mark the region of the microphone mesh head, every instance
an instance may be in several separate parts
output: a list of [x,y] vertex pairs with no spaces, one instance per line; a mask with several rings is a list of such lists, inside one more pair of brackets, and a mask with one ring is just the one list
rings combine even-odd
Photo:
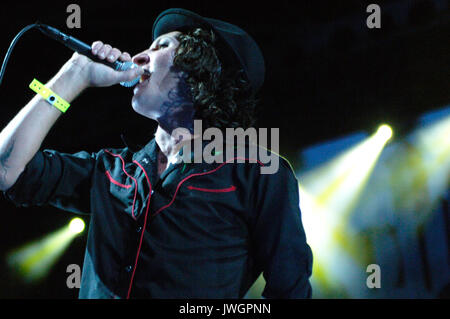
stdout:
[[[120,71],[124,71],[136,67],[137,65],[130,61],[126,61],[128,62],[122,62],[118,69],[116,70]],[[133,80],[125,82],[120,82],[120,86],[121,85],[125,87],[132,87],[136,85],[139,82],[140,78],[141,77],[138,77]]]

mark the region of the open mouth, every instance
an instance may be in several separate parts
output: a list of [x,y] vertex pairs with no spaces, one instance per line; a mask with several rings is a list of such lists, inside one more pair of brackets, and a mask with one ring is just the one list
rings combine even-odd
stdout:
[[135,95],[138,91],[139,91],[139,89],[146,86],[149,82],[151,77],[151,73],[148,71],[147,71],[139,78],[139,82],[135,87],[133,91]]
[[149,71],[145,71],[145,73],[140,77],[139,84],[141,84],[145,82],[146,82],[145,85],[148,82],[151,77],[151,73]]

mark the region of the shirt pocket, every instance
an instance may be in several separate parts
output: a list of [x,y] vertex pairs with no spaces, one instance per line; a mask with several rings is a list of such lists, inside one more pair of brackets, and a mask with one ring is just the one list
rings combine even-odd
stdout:
[[105,173],[106,178],[110,181],[109,190],[110,195],[114,198],[114,207],[118,210],[123,211],[129,215],[134,219],[136,219],[138,214],[141,202],[138,197],[138,193],[137,182],[135,178],[130,175],[126,173],[122,175],[113,174],[110,170],[106,170]]

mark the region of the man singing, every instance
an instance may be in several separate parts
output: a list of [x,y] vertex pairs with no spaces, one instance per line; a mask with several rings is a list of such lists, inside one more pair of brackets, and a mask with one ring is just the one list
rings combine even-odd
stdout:
[[[310,278],[312,266],[312,254],[305,237],[300,214],[297,180],[288,163],[283,158],[275,174],[261,174],[261,161],[248,157],[243,162],[230,161],[210,163],[180,160],[184,156],[182,147],[197,137],[193,133],[194,120],[201,120],[203,128],[248,128],[254,124],[255,93],[261,88],[264,76],[264,61],[258,46],[245,31],[229,23],[204,17],[183,9],[169,9],[160,14],[153,25],[151,46],[133,57],[99,41],[92,43],[92,53],[103,61],[131,61],[138,66],[122,73],[76,53],[45,86],[62,104],[71,102],[88,87],[106,87],[141,77],[140,83],[134,88],[131,104],[136,112],[159,123],[153,138],[142,150],[134,152],[128,148],[116,149],[106,148],[94,153],[82,152],[67,154],[51,150],[40,150],[42,141],[62,113],[61,108],[38,94],[22,109],[0,134],[0,185],[7,198],[20,207],[50,205],[67,211],[90,214],[90,224],[79,298],[242,298],[259,275],[263,273],[266,283],[263,296],[267,298],[311,298]],[[185,128],[178,134],[172,134],[177,128]]]

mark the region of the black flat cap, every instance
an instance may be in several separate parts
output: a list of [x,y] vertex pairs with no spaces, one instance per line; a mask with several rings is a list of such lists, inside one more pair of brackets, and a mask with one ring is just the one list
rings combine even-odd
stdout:
[[206,18],[188,10],[177,8],[173,8],[164,11],[157,17],[153,25],[152,38],[154,40],[161,35],[173,31],[181,31],[187,28],[200,27],[212,30],[224,45],[221,53],[229,63],[236,62],[241,66],[254,91],[258,91],[263,84],[265,71],[264,60],[261,50],[249,34],[240,28],[232,24],[211,18]]

